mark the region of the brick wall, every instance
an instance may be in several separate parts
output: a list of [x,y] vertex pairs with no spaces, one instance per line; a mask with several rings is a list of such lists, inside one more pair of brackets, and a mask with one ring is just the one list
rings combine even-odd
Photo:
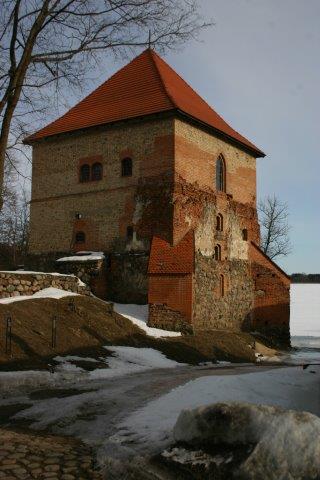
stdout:
[[175,311],[179,311],[182,315],[186,323],[191,323],[192,317],[192,294],[193,296],[192,287],[193,289],[192,280],[192,274],[169,275],[165,274],[149,274],[149,281],[148,304],[163,304]]
[[251,244],[250,251],[250,256],[252,264],[251,269],[252,277],[254,281],[254,294],[255,292],[254,306],[252,318],[253,322],[252,328],[262,333],[272,337],[276,342],[280,342],[290,345],[290,328],[289,324],[290,316],[290,280],[288,276],[271,261],[255,246]]
[[[132,225],[137,215],[135,197],[139,181],[146,176],[160,176],[173,171],[173,119],[166,118],[136,123],[134,122],[63,135],[36,143],[33,148],[33,172],[29,250],[30,254],[54,252],[67,252],[74,249],[72,241],[77,227],[76,213],[81,213],[82,219],[81,227],[86,235],[85,249],[106,251],[111,250],[114,241],[125,236],[127,226]],[[79,159],[93,156],[101,158],[103,169],[103,180],[85,183],[79,183]],[[121,159],[129,155],[133,158],[133,177],[121,177]]]
[[233,199],[238,202],[255,206],[256,202],[256,160],[253,156],[196,126],[191,125],[183,120],[175,119],[175,172],[182,177],[188,182],[192,183],[196,183],[201,187],[216,188],[215,168],[217,159],[219,154],[223,154],[226,164],[226,191],[233,196]]

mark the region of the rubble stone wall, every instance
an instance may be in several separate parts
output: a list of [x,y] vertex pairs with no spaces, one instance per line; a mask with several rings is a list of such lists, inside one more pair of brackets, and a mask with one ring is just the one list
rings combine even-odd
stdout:
[[165,330],[181,332],[185,334],[190,334],[194,331],[192,325],[188,322],[186,318],[181,312],[168,307],[166,304],[149,304],[149,311],[148,326]]
[[[212,257],[207,257],[198,252],[196,254],[194,281],[193,324],[195,330],[207,330],[218,329],[236,331],[249,330],[251,323],[251,315],[254,299],[254,287],[251,275],[249,262],[241,260],[225,261],[217,261]],[[220,285],[220,276],[223,275],[224,281],[224,294],[221,294]]]
[[86,285],[82,285],[77,277],[64,275],[40,273],[0,272],[0,298],[18,297],[19,296],[32,295],[38,291],[48,287],[52,287],[85,295],[90,295],[90,290]]

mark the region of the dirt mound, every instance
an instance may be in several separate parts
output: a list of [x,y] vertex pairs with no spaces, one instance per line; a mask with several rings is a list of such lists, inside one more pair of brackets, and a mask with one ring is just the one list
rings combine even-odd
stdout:
[[[121,345],[154,348],[163,352],[167,357],[177,361],[195,364],[200,362],[218,359],[254,361],[254,350],[249,346],[253,344],[253,339],[250,335],[225,332],[215,332],[164,339],[158,339],[150,337],[126,318],[113,311],[110,305],[96,298],[83,296],[77,296],[58,299],[48,298],[14,302],[9,304],[0,304],[0,370],[14,369],[47,368],[51,359],[59,354],[76,354],[100,356],[102,346],[113,345]],[[11,354],[6,352],[6,323],[5,319],[7,314],[11,314],[12,322],[12,337]],[[56,346],[52,347],[52,331],[54,324],[54,315],[56,328]]]

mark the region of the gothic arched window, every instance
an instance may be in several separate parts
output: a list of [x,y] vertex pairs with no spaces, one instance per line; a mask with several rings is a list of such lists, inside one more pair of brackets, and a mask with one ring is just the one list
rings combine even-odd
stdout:
[[222,214],[219,213],[216,218],[216,230],[222,232],[223,230],[223,218]]
[[128,157],[121,160],[121,174],[123,177],[128,176],[132,176],[132,159]]
[[85,164],[81,166],[80,171],[80,182],[86,182],[90,181],[90,166],[87,164]]
[[91,180],[96,181],[101,180],[102,178],[103,168],[101,163],[97,162],[92,165],[91,174]]
[[85,243],[85,233],[82,231],[78,231],[77,233],[76,231],[75,239],[75,243],[77,244],[81,243]]
[[222,155],[220,154],[217,160],[216,165],[216,189],[219,191],[225,192],[226,190],[226,174],[225,161]]

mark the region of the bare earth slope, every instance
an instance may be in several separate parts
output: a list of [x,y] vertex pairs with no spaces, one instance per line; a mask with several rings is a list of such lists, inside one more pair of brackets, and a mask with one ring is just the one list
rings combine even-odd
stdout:
[[[158,339],[148,336],[128,319],[112,311],[109,304],[92,297],[76,296],[72,298],[74,309],[70,305],[70,297],[58,299],[47,298],[15,302],[8,304],[0,304],[0,369],[29,369],[33,367],[47,368],[52,358],[59,354],[74,353],[78,354],[99,356],[102,346],[111,345],[123,345],[139,347],[151,347],[164,353],[168,358],[181,362],[194,364],[205,361],[219,359],[227,359],[235,361],[254,361],[253,337],[247,334],[240,334],[228,332],[215,332],[164,339]],[[12,319],[12,354],[5,353],[6,314],[10,314]],[[53,315],[57,315],[56,326],[57,331],[56,348],[51,348]]]

